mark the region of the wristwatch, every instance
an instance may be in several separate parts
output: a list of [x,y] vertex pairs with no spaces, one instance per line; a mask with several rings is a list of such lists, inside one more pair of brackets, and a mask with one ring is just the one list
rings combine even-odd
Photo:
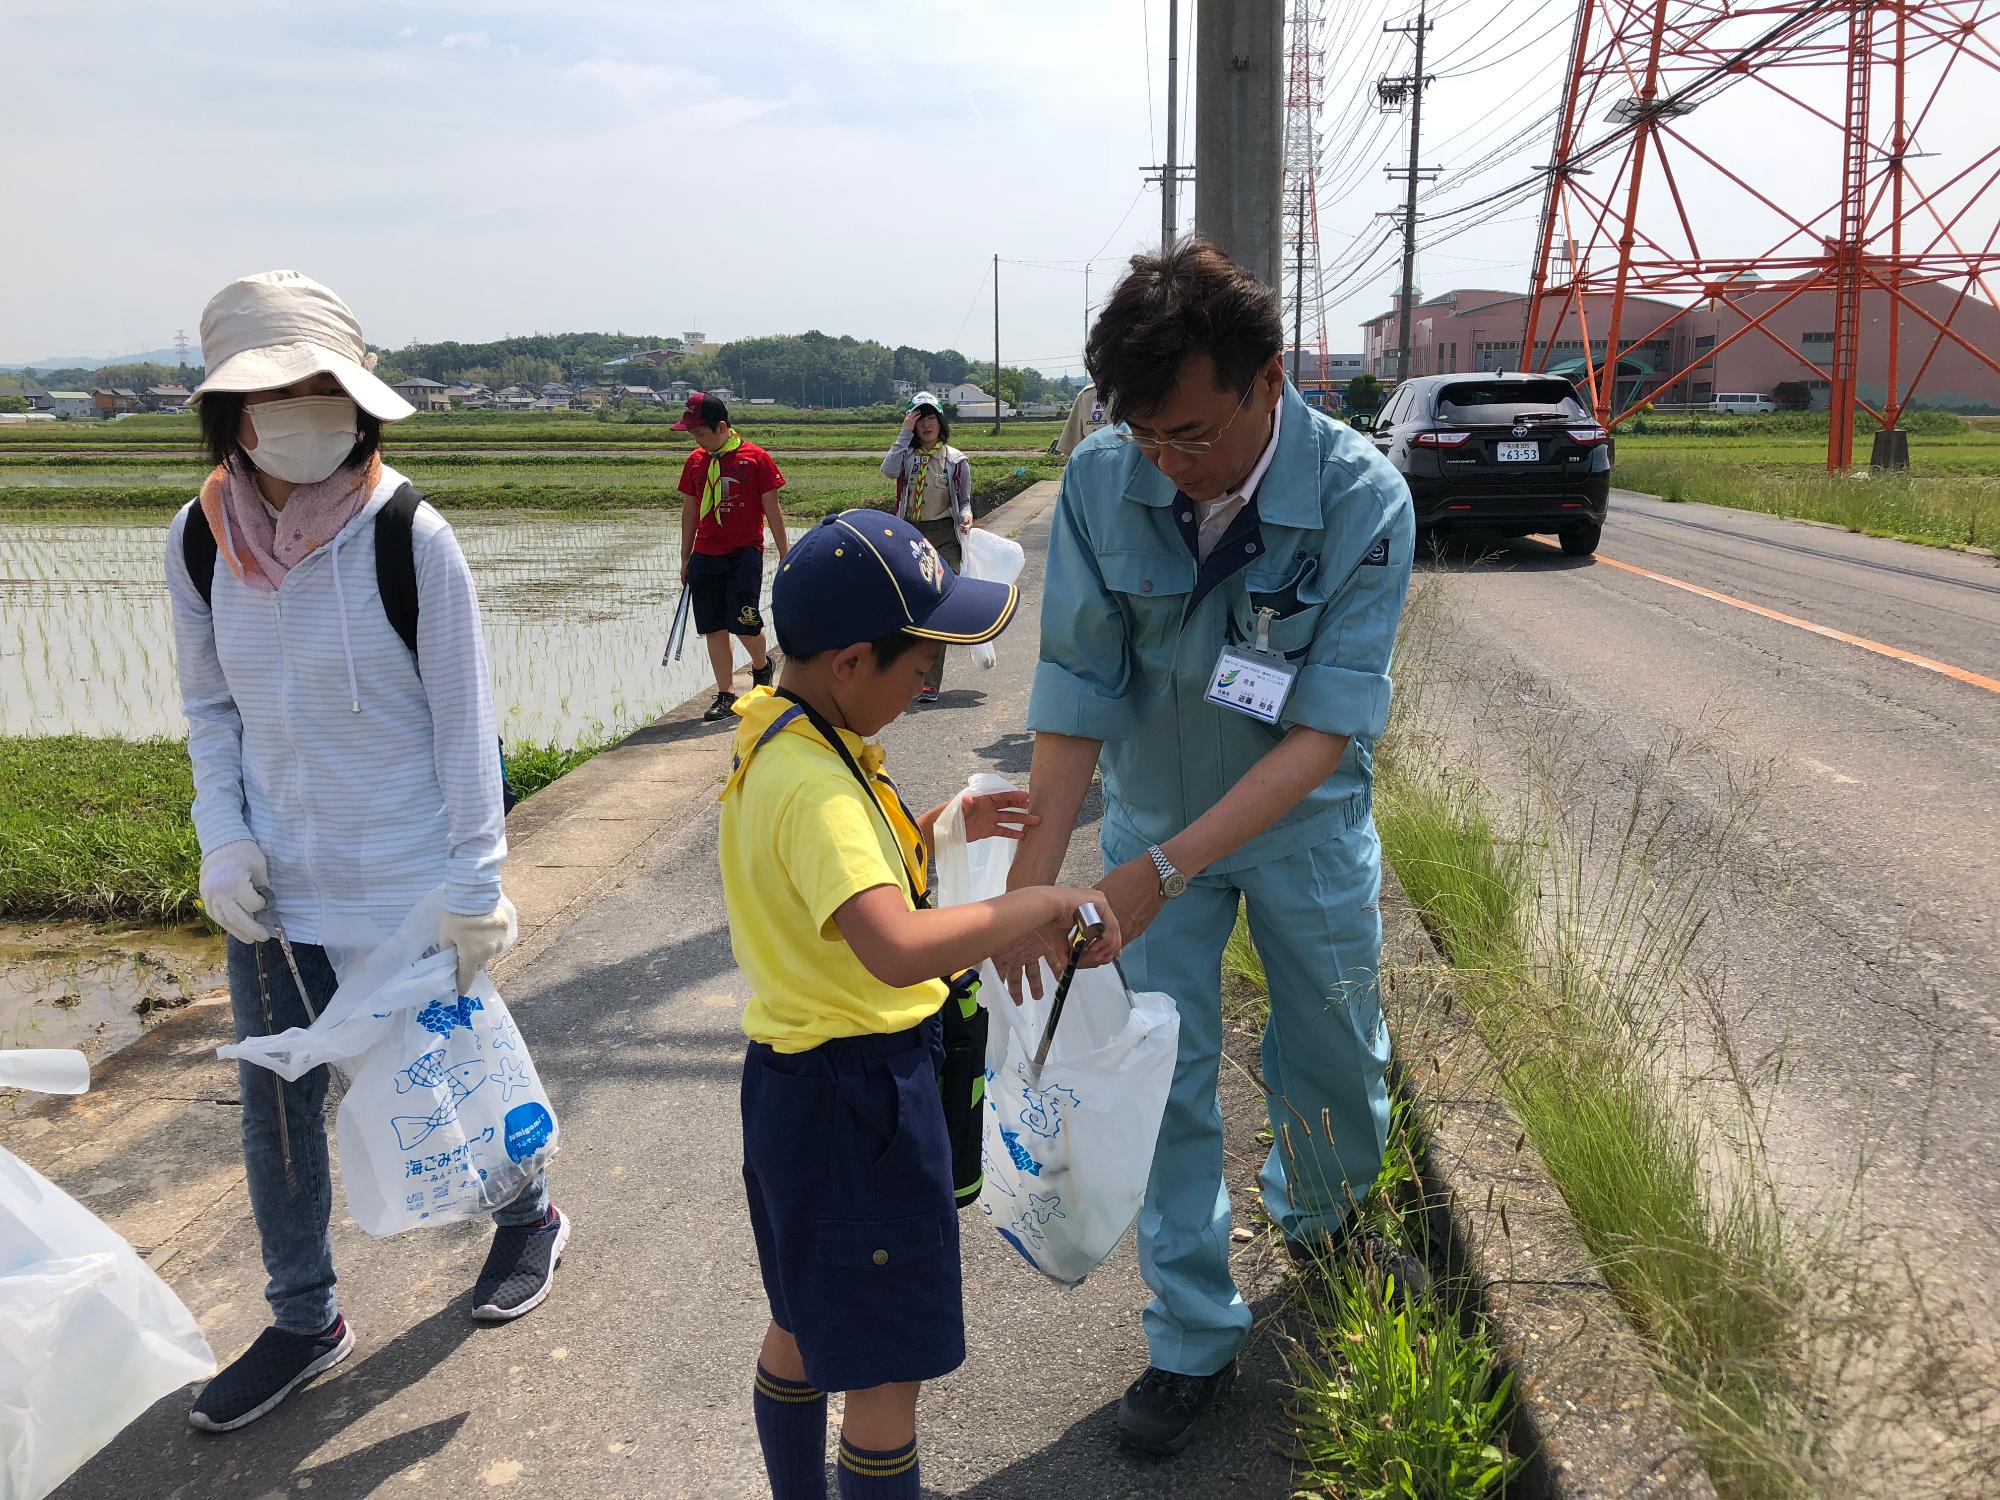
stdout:
[[1147,852],[1159,875],[1159,892],[1163,899],[1171,900],[1180,896],[1187,890],[1188,878],[1174,866],[1158,845],[1148,847]]

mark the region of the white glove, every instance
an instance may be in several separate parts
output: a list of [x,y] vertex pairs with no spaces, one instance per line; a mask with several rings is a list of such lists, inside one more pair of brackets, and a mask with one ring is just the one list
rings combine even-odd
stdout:
[[201,862],[198,885],[201,906],[220,927],[243,943],[254,944],[269,941],[270,933],[251,916],[265,907],[266,899],[259,888],[268,886],[268,872],[265,854],[253,839],[232,841],[205,854]]
[[516,908],[503,894],[492,912],[481,915],[464,915],[446,912],[440,920],[439,946],[456,948],[458,989],[461,996],[469,991],[476,976],[512,946],[518,934]]

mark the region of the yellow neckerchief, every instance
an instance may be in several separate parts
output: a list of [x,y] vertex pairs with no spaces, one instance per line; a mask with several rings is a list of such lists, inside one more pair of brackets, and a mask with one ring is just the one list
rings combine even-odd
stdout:
[[[912,451],[919,461],[910,485],[906,485],[906,507],[904,518],[913,522],[920,519],[927,485],[935,465],[941,483],[946,482],[944,470],[949,447],[941,440],[926,450],[912,441]],[[907,493],[913,485],[914,494]]]
[[[739,789],[757,751],[779,734],[799,734],[824,747],[825,741],[790,700],[778,697],[770,687],[754,687],[734,704],[740,722],[735,736],[732,771],[720,797],[725,801]],[[901,851],[905,872],[917,892],[926,889],[926,852],[922,833],[891,780],[882,772],[887,756],[881,745],[867,742],[851,732],[837,729],[848,749],[871,782],[870,795],[888,823]],[[829,746],[827,754],[845,775],[847,769]]]
[[723,495],[722,485],[721,460],[724,456],[740,448],[744,441],[739,433],[732,429],[729,436],[720,448],[710,453],[704,481],[704,495],[701,508],[701,518],[706,519],[718,509]]

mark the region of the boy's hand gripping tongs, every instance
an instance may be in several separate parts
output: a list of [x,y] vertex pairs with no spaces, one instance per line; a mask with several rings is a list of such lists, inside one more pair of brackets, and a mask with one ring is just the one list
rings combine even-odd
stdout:
[[[1071,931],[1068,959],[1058,982],[1048,1020],[1030,1065],[1032,1075],[1037,1079],[1046,1060],[1073,981],[1085,951],[1104,933],[1105,925],[1095,906],[1089,902],[1079,905],[1075,924]],[[1121,966],[1118,971],[1123,984],[1123,972]]]

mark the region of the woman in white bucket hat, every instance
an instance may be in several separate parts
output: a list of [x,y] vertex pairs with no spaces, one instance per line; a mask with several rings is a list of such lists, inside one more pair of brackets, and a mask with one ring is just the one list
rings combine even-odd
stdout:
[[[378,454],[383,424],[411,415],[413,408],[376,376],[357,321],[336,293],[295,271],[272,271],[234,281],[211,300],[201,319],[206,378],[193,394],[214,472],[170,526],[165,560],[194,778],[202,905],[229,934],[229,979],[237,1038],[307,1025],[337,987],[336,962],[379,943],[436,886],[446,891],[439,945],[457,949],[460,992],[513,942],[517,921],[499,880],[507,849],[493,706],[472,578],[450,527]],[[304,1381],[346,1358],[355,1340],[335,1301],[323,1066],[292,1083],[240,1064],[241,1116],[249,1193],[261,1241],[274,1324],[201,1392],[189,1420],[203,1430],[230,1431],[264,1416]],[[495,1322],[524,1314],[545,1298],[569,1229],[541,1178],[494,1215],[498,1230],[475,1284],[472,1317]],[[399,624],[377,568],[378,543],[385,557],[405,553],[411,593]]]

